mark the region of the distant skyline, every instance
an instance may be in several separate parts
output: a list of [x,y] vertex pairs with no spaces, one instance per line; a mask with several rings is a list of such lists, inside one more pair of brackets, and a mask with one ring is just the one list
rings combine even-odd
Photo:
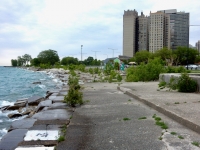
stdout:
[[[96,58],[101,60],[113,56],[113,48],[115,57],[122,54],[123,40],[122,41],[123,33],[123,16],[124,10],[131,10],[136,9],[140,15],[142,10],[144,14],[149,16],[150,11],[155,12],[159,10],[173,9],[177,9],[177,11],[184,11],[190,13],[190,25],[200,25],[200,1],[198,0],[187,1],[175,0],[162,1],[158,0],[101,0],[97,1],[91,0],[35,0],[31,1],[25,0],[1,0],[0,11],[0,66],[7,65],[11,65],[11,59],[17,59],[17,57],[26,54],[30,54],[34,59],[41,51],[45,50],[52,49],[57,51],[60,58],[68,56],[77,57],[80,61],[81,57],[81,45],[83,45],[82,49],[83,55],[83,60],[90,56],[95,57],[95,50],[96,52]],[[197,41],[200,40],[200,26],[190,26],[190,43],[194,46]]]

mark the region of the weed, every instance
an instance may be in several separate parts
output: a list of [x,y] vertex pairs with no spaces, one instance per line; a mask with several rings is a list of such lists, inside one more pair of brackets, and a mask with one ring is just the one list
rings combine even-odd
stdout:
[[161,140],[164,138],[160,137],[157,139]]
[[185,138],[179,135],[178,137],[179,139],[183,139]]
[[124,121],[132,120],[130,118],[123,118]]
[[147,117],[141,117],[139,118],[138,119],[138,120],[147,119]]
[[168,127],[164,122],[156,121],[156,125],[161,126],[162,129],[168,129]]
[[131,99],[127,100],[130,101],[131,101]]
[[156,114],[155,114],[151,117],[154,118],[156,117]]
[[188,102],[183,102],[186,103]]
[[157,121],[160,121],[162,119],[159,117],[155,117],[156,122]]
[[176,135],[178,133],[174,132],[171,132],[172,135]]
[[199,142],[194,141],[193,143],[192,141],[192,144],[198,147],[199,147]]
[[181,104],[179,102],[175,102],[174,104]]
[[69,118],[72,119],[72,116]]
[[89,100],[85,100],[84,103],[89,103],[91,101]]
[[61,136],[58,138],[58,142],[64,141],[65,139],[65,137],[64,136]]

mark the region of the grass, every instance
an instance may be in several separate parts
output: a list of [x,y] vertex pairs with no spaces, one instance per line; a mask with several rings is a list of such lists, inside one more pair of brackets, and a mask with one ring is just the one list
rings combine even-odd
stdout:
[[179,102],[175,102],[174,104],[181,104]]
[[157,139],[161,140],[164,138],[160,137]]
[[123,118],[124,121],[132,120],[130,118]]
[[64,136],[61,136],[58,138],[58,142],[64,141],[65,139],[65,137]]
[[147,119],[147,117],[141,117],[139,118],[138,119],[138,120]]
[[192,141],[192,144],[198,147],[199,147],[199,142],[194,141],[193,143]]
[[185,138],[179,135],[178,137],[179,139],[183,139]]
[[172,135],[176,135],[178,133],[174,132],[171,132]]
[[160,126],[162,129],[168,129],[168,127],[164,122],[156,121],[156,125]]
[[131,100],[132,99],[127,100],[130,102]]
[[154,118],[156,117],[156,114],[155,114],[151,117]]
[[156,122],[157,121],[160,121],[162,119],[159,117],[155,117]]

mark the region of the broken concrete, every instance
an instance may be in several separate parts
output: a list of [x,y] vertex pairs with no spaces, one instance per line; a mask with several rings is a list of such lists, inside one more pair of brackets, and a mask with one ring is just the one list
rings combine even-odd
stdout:
[[38,105],[42,100],[43,102],[44,98],[40,96],[35,96],[28,98],[28,105]]
[[63,109],[56,109],[52,110],[49,110],[40,112],[33,115],[32,118],[40,120],[56,120],[54,119],[63,120],[69,120],[72,114],[72,111],[68,111]]
[[14,130],[10,132],[7,133],[2,139],[0,143],[0,146],[1,150],[13,150],[17,147],[20,142],[22,142],[25,135],[28,130],[26,129],[17,129],[15,130]]

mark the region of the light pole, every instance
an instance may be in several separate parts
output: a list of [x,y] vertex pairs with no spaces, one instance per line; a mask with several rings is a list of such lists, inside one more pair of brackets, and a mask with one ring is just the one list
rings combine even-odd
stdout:
[[99,51],[93,51],[91,52],[95,52],[95,59],[97,59],[96,56],[96,52],[101,52]]
[[82,60],[82,49],[83,45],[81,45],[81,62]]
[[117,49],[107,48],[113,50],[113,58],[114,56],[114,50],[118,50]]

